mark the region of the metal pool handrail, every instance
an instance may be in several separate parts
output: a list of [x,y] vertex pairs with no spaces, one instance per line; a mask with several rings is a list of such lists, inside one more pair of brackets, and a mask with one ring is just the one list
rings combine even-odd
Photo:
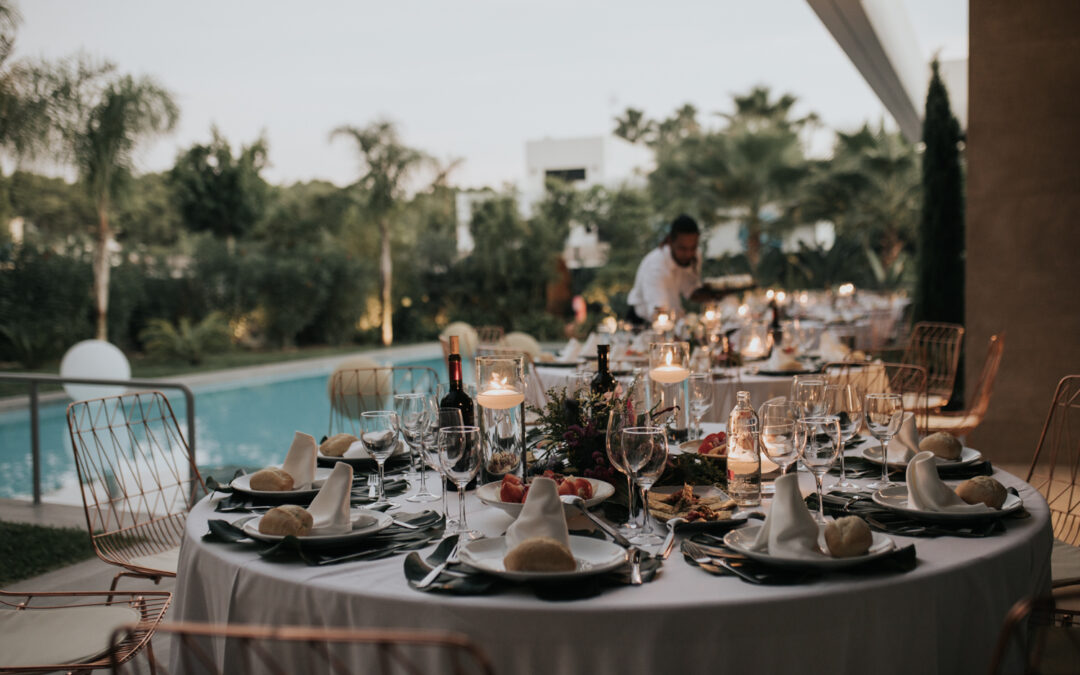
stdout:
[[38,385],[41,383],[111,385],[123,386],[129,388],[168,389],[178,389],[184,394],[186,401],[187,429],[187,442],[190,454],[194,457],[195,451],[195,403],[194,394],[188,385],[182,383],[140,379],[117,380],[113,379],[83,378],[31,373],[0,373],[0,381],[26,382],[29,388],[31,423],[31,445],[33,488],[33,504],[41,504],[40,465],[39,396]]

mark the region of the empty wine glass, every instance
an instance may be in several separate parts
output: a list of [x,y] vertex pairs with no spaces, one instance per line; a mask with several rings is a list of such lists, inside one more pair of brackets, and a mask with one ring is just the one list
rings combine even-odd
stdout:
[[887,447],[890,440],[899,431],[903,416],[903,403],[901,394],[893,393],[871,393],[866,395],[864,406],[864,413],[868,429],[880,443],[880,454],[882,466],[882,476],[880,480],[871,483],[866,487],[871,490],[879,490],[888,487],[891,483],[888,476],[888,462]]
[[441,463],[439,449],[440,445],[439,430],[446,427],[457,427],[464,426],[461,409],[451,407],[436,407],[433,400],[431,414],[424,441],[424,449],[426,456],[427,464],[439,474],[441,483],[442,507],[446,531],[454,531],[459,523],[448,514],[446,481],[450,480],[446,475]]
[[836,460],[839,450],[839,431],[836,418],[828,416],[807,416],[796,421],[796,440],[799,458],[815,478],[819,509],[815,519],[820,523],[825,523],[822,495],[823,491],[822,478]]
[[426,478],[427,461],[423,454],[424,436],[433,413],[432,408],[434,397],[428,394],[419,393],[395,394],[395,406],[398,417],[399,429],[410,449],[414,463],[418,458],[419,487],[417,493],[406,498],[410,502],[429,502],[439,498],[428,489]]
[[466,517],[465,500],[465,487],[476,475],[480,467],[483,454],[479,427],[473,426],[442,427],[439,431],[439,450],[440,462],[447,477],[455,483],[458,488],[459,508],[457,533],[459,538],[478,539],[484,537],[481,532],[469,529]]
[[840,447],[839,451],[840,467],[840,479],[832,488],[842,490],[857,490],[859,486],[849,479],[846,474],[844,448],[845,444],[851,441],[858,433],[863,421],[863,409],[862,400],[853,384],[831,384],[826,386],[825,392],[826,414],[837,417],[840,436]]
[[639,415],[643,414],[644,405],[637,404],[633,395],[636,390],[632,384],[626,400],[619,400],[609,416],[605,442],[608,461],[614,468],[626,476],[627,484],[627,495],[628,519],[621,529],[628,534],[635,532],[639,527],[636,516],[632,470],[627,466],[623,449],[621,433],[624,428],[636,426],[640,423],[637,420]]
[[393,411],[384,411],[365,411],[361,415],[361,440],[364,447],[375,460],[378,468],[378,492],[376,502],[371,507],[390,506],[397,505],[387,498],[385,492],[385,481],[384,464],[393,452],[398,441],[397,434],[398,425],[397,414]]
[[664,429],[660,427],[629,427],[622,430],[622,447],[627,467],[631,469],[635,483],[641,488],[641,496],[644,512],[644,520],[641,532],[630,538],[632,543],[644,545],[660,544],[664,538],[653,525],[648,504],[648,491],[662,473],[667,457],[667,438]]
[[825,407],[824,392],[826,384],[824,380],[818,379],[796,378],[793,384],[791,400],[799,417],[820,416],[825,413]]
[[[786,474],[788,469],[798,458],[795,436],[796,415],[786,400],[776,402],[767,402],[761,406],[759,413],[761,428],[761,443],[766,457],[779,466],[782,475]],[[770,493],[775,491],[775,485],[771,483],[762,487],[762,492]]]
[[711,406],[713,390],[712,378],[710,373],[694,373],[689,376],[690,403],[689,408],[694,420],[695,429],[694,438],[699,438],[703,437],[702,426],[702,418]]

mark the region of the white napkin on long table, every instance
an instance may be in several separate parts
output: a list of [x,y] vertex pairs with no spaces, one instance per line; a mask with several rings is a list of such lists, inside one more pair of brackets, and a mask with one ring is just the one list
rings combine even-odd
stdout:
[[850,353],[851,350],[844,344],[831,332],[827,330],[821,333],[819,343],[819,356],[826,362],[840,362],[845,360]]
[[579,351],[579,355],[585,357],[595,356],[597,352],[597,346],[599,342],[597,334],[594,332],[589,334],[589,335]]
[[559,360],[565,363],[576,361],[581,354],[581,343],[575,338],[570,338],[566,345],[559,354]]
[[325,483],[321,488],[307,509],[313,519],[312,534],[337,534],[350,532],[352,528],[350,509],[350,499],[353,477],[353,467],[346,462],[338,462]]
[[314,480],[316,471],[316,463],[317,445],[313,436],[297,430],[281,469],[293,477],[294,489],[305,489],[310,487]]
[[818,545],[819,528],[804,501],[799,487],[797,474],[795,472],[776,478],[774,499],[767,517],[762,525],[751,549],[779,557],[810,559],[824,556]]
[[909,507],[920,510],[934,512],[967,512],[978,513],[994,511],[991,507],[981,504],[968,504],[940,479],[934,453],[927,451],[917,454],[908,465],[906,475]]
[[920,452],[918,434],[915,422],[915,414],[911,412],[904,412],[902,420],[900,430],[890,441],[887,447],[888,462],[907,464]]
[[549,478],[537,477],[531,483],[523,507],[517,518],[508,528],[506,534],[506,550],[510,551],[527,539],[539,537],[548,537],[561,543],[569,549],[569,538],[565,512],[559,497],[556,482]]

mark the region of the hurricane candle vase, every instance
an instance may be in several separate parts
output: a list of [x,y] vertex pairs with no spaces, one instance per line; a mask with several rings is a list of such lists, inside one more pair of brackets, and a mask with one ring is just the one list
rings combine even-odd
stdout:
[[476,361],[478,383],[476,401],[482,412],[480,417],[484,451],[484,470],[489,478],[498,478],[509,473],[516,473],[519,467],[523,467],[523,477],[527,476],[524,419],[525,384],[524,355],[500,355],[496,356],[477,356]]

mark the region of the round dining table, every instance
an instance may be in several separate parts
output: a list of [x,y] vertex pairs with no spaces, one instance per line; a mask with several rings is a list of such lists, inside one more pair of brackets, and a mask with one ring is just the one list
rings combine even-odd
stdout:
[[[251,546],[203,541],[211,518],[237,519],[239,515],[214,512],[215,496],[204,498],[190,512],[182,545],[171,620],[219,623],[332,627],[436,629],[467,633],[490,657],[497,673],[609,675],[685,673],[928,674],[985,673],[1006,612],[1021,597],[1048,591],[1052,535],[1047,503],[1033,488],[1012,475],[997,470],[995,478],[1018,490],[1028,517],[1005,518],[1005,532],[982,538],[892,536],[897,547],[915,544],[918,565],[909,572],[834,571],[805,584],[771,586],[749,584],[735,577],[713,576],[685,561],[676,549],[653,581],[639,586],[614,586],[589,599],[559,602],[542,600],[527,587],[517,585],[490,595],[458,596],[412,590],[403,571],[404,554],[385,559],[320,566],[263,560]],[[468,523],[490,536],[503,534],[513,519],[467,495]],[[198,672],[175,645],[171,657],[174,672]],[[233,646],[221,640],[212,645],[213,659],[227,665]],[[804,495],[813,491],[812,477],[802,472],[799,482]],[[307,663],[284,664],[294,672],[306,672]],[[422,508],[402,499],[401,512]]]

